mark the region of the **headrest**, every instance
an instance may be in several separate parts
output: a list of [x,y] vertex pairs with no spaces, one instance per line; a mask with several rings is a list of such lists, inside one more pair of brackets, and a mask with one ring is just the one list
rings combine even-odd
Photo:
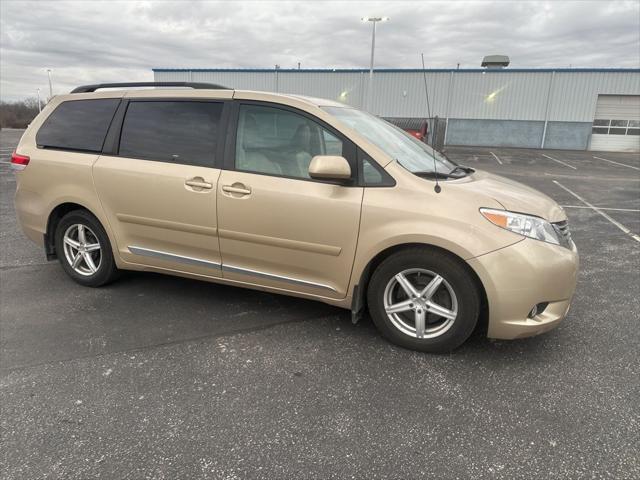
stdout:
[[260,138],[258,125],[254,115],[246,113],[243,117],[242,140],[242,145],[244,149],[261,148],[259,147],[264,146],[260,144]]
[[292,138],[291,142],[293,146],[299,147],[306,151],[310,149],[311,131],[309,125],[305,123],[300,125],[296,130]]

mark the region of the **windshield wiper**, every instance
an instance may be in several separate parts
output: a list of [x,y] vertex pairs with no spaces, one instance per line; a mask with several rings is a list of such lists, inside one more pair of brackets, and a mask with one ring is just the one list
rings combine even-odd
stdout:
[[457,175],[452,175],[448,173],[439,172],[431,171],[412,171],[412,173],[418,176],[426,178],[431,178],[435,179],[437,177],[438,179],[443,178],[461,178],[461,176]]
[[460,165],[456,165],[449,173],[449,175],[453,174],[454,172],[459,171],[463,172],[467,174],[475,172],[475,171],[473,168],[467,167]]

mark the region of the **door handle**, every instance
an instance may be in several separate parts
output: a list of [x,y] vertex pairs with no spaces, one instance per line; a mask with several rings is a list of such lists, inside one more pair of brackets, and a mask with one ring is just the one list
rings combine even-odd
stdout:
[[185,181],[185,185],[196,188],[201,189],[211,189],[213,188],[213,184],[205,181],[201,178],[199,177],[197,178],[193,178]]
[[251,189],[241,184],[236,183],[232,185],[223,185],[222,188],[223,191],[229,193],[233,193],[241,195],[247,195],[251,194]]

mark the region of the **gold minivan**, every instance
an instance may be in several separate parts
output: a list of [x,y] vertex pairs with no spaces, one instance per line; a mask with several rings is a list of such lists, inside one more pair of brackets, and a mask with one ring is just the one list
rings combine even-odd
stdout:
[[43,247],[48,259],[58,258],[67,275],[82,285],[96,287],[112,281],[120,270],[154,271],[317,300],[351,310],[355,322],[367,309],[383,336],[404,347],[429,352],[446,352],[462,344],[478,324],[485,324],[489,338],[510,339],[540,334],[556,326],[567,314],[576,283],[578,258],[563,209],[549,197],[511,180],[457,164],[383,120],[362,111],[328,100],[262,92],[233,90],[209,84],[174,82],[89,85],[54,98],[26,130],[11,160],[17,177],[16,210],[23,230],[30,239]]

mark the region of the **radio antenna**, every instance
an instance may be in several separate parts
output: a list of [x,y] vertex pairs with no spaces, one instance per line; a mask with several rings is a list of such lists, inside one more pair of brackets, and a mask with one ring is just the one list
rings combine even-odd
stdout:
[[[433,145],[435,132],[432,128],[432,140],[431,144],[433,161],[434,163],[434,171],[435,185],[434,190],[437,194],[441,192],[441,188],[439,184],[438,178],[437,165],[435,154],[435,149]],[[431,120],[431,114],[429,98],[425,66],[424,55],[425,54],[421,53],[422,67],[423,76],[425,91],[427,110],[429,120]]]

